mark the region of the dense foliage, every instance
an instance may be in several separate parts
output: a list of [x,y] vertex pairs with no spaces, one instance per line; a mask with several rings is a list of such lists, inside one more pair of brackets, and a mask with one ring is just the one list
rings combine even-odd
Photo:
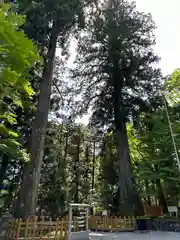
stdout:
[[174,71],[171,76],[167,78],[165,92],[166,97],[168,100],[169,104],[173,105],[175,104],[179,104],[180,99],[179,95],[180,77],[180,69],[178,69]]
[[2,152],[10,153],[13,154],[18,152],[18,141],[15,140],[18,138],[18,133],[8,129],[8,123],[10,125],[15,124],[16,120],[16,115],[14,111],[15,106],[19,106],[23,108],[27,99],[33,96],[34,92],[30,84],[28,77],[28,70],[32,67],[34,63],[40,60],[38,55],[37,50],[32,41],[28,39],[22,31],[18,31],[19,26],[23,24],[24,20],[23,16],[17,15],[9,11],[9,5],[2,5],[0,9],[0,23],[1,27],[0,32],[0,37],[1,41],[0,46],[0,66],[1,70],[0,75],[0,95],[1,123],[0,127],[1,129],[1,133],[4,133],[4,136],[1,135],[1,141],[0,148]]
[[[27,106],[28,102],[33,96],[34,92],[29,79],[29,71],[36,63],[40,62],[40,58],[38,54],[37,49],[33,42],[27,38],[23,31],[19,31],[19,27],[25,22],[24,16],[17,15],[10,10],[10,5],[1,5],[0,8],[0,67],[0,138],[0,153],[1,159],[0,180],[1,198],[9,188],[11,192],[13,186],[8,184],[7,180],[11,179],[11,182],[16,183],[18,176],[20,167],[22,166],[23,162],[29,161],[29,156],[26,148],[24,148],[21,138],[20,128],[17,127],[18,121],[17,108],[21,109],[23,113]],[[8,171],[8,175],[4,174]],[[3,184],[4,181],[5,187]]]

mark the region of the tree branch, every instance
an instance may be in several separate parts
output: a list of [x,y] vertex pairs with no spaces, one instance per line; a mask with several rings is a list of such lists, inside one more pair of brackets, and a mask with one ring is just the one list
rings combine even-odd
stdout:
[[53,83],[53,84],[58,92],[61,98],[62,104],[64,102],[63,99],[62,94],[58,86],[54,80]]

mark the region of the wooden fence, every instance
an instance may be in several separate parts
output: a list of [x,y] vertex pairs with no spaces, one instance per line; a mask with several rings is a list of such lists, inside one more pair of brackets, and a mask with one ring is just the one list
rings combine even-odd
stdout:
[[7,239],[12,240],[19,240],[23,239],[28,240],[34,240],[32,239],[43,240],[52,239],[57,240],[55,239],[63,240],[67,239],[67,233],[68,223],[66,220],[62,219],[58,219],[55,221],[51,221],[51,218],[49,221],[43,222],[45,221],[40,221],[39,222],[37,218],[30,218],[25,221],[21,219],[17,219],[12,221],[8,232],[7,233]]
[[[55,221],[50,220],[48,221],[40,221],[36,218],[30,218],[25,221],[21,219],[12,220],[11,224],[7,233],[7,239],[12,240],[45,240],[49,239],[54,240],[66,240],[68,233],[68,218],[62,219],[58,219]],[[136,229],[136,219],[132,217],[123,218],[117,217],[107,217],[91,216],[89,219],[89,229],[96,231],[132,231]],[[81,231],[80,230],[77,219],[74,216],[72,224],[72,231],[75,232]]]
[[89,226],[91,230],[96,231],[133,231],[136,229],[136,219],[133,217],[111,217],[105,216],[101,217],[97,216],[91,216],[89,220]]

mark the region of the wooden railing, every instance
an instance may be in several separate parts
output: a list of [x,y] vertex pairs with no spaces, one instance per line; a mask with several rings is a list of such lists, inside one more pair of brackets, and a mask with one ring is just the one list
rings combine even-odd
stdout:
[[[40,221],[36,218],[30,218],[25,221],[21,219],[12,220],[10,227],[7,233],[7,239],[12,240],[45,240],[49,239],[54,240],[66,240],[68,233],[68,219],[66,218],[58,219],[55,221],[50,220],[46,221]],[[134,231],[136,228],[136,219],[133,217],[128,217],[124,218],[118,217],[109,217],[89,216],[89,229],[95,231]],[[76,217],[74,217],[72,224],[72,232],[76,232],[80,231]]]
[[98,231],[132,231],[136,230],[136,219],[133,217],[110,217],[102,216],[104,217],[95,216],[91,216],[89,220],[89,227],[91,230]]
[[25,221],[21,219],[17,219],[12,221],[8,232],[7,233],[7,239],[12,240],[22,240],[20,239],[29,240],[34,240],[32,239],[41,240],[54,239],[54,240],[58,239],[59,240],[66,240],[67,238],[67,232],[68,224],[67,220],[62,219],[58,219],[55,221],[50,220],[45,222],[43,221],[38,221],[37,218],[30,218]]

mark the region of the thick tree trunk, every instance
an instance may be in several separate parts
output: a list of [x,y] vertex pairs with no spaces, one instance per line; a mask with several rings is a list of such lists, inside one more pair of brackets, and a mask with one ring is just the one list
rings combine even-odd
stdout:
[[143,207],[139,197],[134,179],[131,163],[129,150],[129,146],[127,136],[126,126],[125,122],[121,121],[121,129],[116,129],[116,136],[117,150],[117,154],[119,161],[119,184],[120,188],[119,195],[119,214],[122,216],[138,216],[143,215]]
[[15,217],[21,217],[25,218],[30,215],[34,215],[36,213],[36,209],[37,193],[40,180],[40,172],[42,164],[43,157],[44,151],[44,145],[48,116],[49,109],[52,84],[53,73],[55,56],[57,39],[58,35],[58,29],[56,25],[57,24],[53,24],[47,55],[46,61],[44,67],[40,89],[39,99],[35,119],[32,129],[31,141],[30,152],[30,162],[26,165],[24,170],[22,182],[19,194],[18,200],[15,205],[15,209],[14,213]]
[[67,178],[66,173],[67,162],[68,150],[68,140],[69,138],[67,133],[65,136],[65,142],[64,151],[64,155],[63,159],[64,165],[63,164],[64,168],[64,185],[66,190],[65,195],[65,201],[68,202],[69,196],[68,186],[68,182],[66,176]]
[[3,154],[2,156],[2,160],[0,170],[0,189],[1,191],[3,187],[3,183],[5,176],[8,165],[8,155],[7,154]]
[[93,194],[95,180],[95,150],[96,144],[94,140],[93,145],[93,162],[92,175],[92,196]]
[[149,205],[150,207],[151,205],[151,200],[149,194],[149,187],[148,180],[143,181],[145,182],[145,185],[147,197],[147,202]]
[[[163,207],[163,212],[166,213],[168,212],[168,208],[167,203],[163,190],[162,185],[160,179],[158,179],[154,182],[156,182],[156,186],[158,190],[158,193],[159,205]],[[155,167],[156,171],[158,171],[158,167],[156,165]]]
[[159,194],[159,205],[162,206],[163,210],[163,212],[164,214],[168,213],[168,208],[165,196],[164,195],[163,191],[162,190]]
[[144,212],[142,203],[139,197],[133,174],[130,156],[130,152],[127,134],[126,123],[126,118],[123,106],[122,89],[123,78],[121,77],[119,69],[119,63],[118,59],[115,54],[112,59],[114,59],[113,64],[114,67],[112,76],[114,85],[114,110],[115,132],[115,138],[116,142],[117,156],[119,163],[119,214],[122,216],[138,216],[143,215]]
[[112,56],[114,69],[113,70],[112,78],[114,85],[114,110],[115,132],[115,136],[117,153],[117,157],[119,161],[119,214],[122,216],[139,216],[144,213],[143,206],[138,193],[133,174],[132,166],[131,164],[129,144],[127,135],[125,111],[124,111],[122,94],[123,82],[123,78],[121,77],[121,73],[119,69],[119,58],[117,58],[116,53]]
[[79,160],[80,154],[80,140],[81,142],[80,137],[81,137],[80,134],[81,133],[79,133],[77,145],[75,165],[75,194],[74,199],[75,203],[79,203],[79,164],[80,164],[79,162],[80,158]]

